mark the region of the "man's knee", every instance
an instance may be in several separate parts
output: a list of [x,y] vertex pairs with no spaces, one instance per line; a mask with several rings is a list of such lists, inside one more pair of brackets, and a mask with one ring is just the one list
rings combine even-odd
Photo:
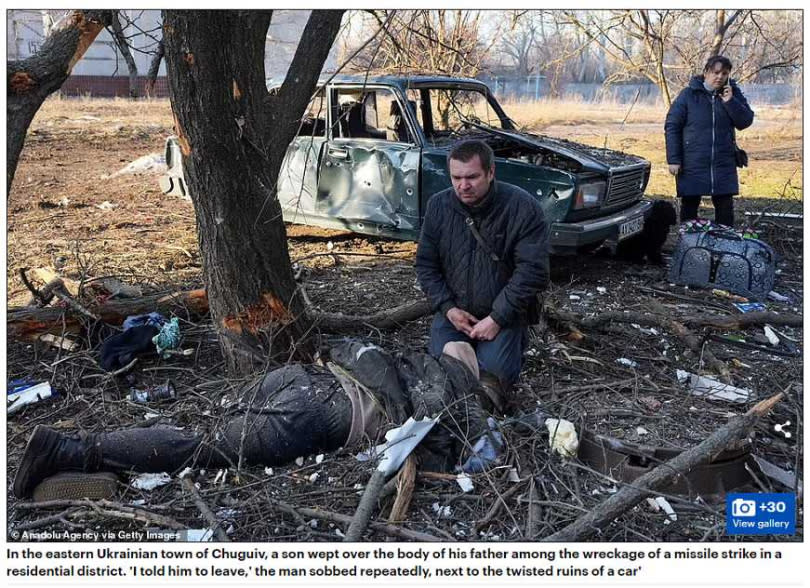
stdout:
[[522,366],[522,358],[526,337],[525,328],[504,329],[493,341],[479,344],[477,351],[481,369],[497,376],[506,388],[511,387],[518,379]]

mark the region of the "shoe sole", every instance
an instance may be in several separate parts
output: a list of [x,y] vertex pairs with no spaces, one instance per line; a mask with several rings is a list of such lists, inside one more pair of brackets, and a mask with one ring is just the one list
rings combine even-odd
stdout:
[[64,472],[45,479],[33,490],[33,502],[42,502],[56,500],[85,499],[97,500],[109,499],[115,496],[119,484],[116,474],[106,472],[98,473]]
[[13,489],[14,495],[18,498],[23,499],[28,497],[28,493],[23,491],[21,487],[23,480],[28,479],[29,468],[31,460],[27,460],[24,458],[30,454],[39,455],[43,453],[47,450],[46,443],[48,437],[46,433],[40,430],[41,425],[37,425],[28,442],[24,450],[20,465],[14,480]]

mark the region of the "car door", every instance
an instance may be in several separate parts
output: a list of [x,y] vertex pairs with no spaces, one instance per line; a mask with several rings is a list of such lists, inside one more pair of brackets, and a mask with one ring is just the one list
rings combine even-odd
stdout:
[[417,238],[419,228],[419,167],[421,147],[417,143],[411,122],[405,114],[403,102],[391,87],[360,87],[339,86],[331,89],[330,102],[331,126],[328,141],[321,159],[316,206],[319,216],[336,219],[349,229],[360,232],[406,238]]
[[321,89],[311,100],[298,128],[297,136],[293,139],[287,150],[280,172],[277,184],[278,196],[286,221],[305,224],[316,213],[318,168],[327,136],[327,106],[325,90]]

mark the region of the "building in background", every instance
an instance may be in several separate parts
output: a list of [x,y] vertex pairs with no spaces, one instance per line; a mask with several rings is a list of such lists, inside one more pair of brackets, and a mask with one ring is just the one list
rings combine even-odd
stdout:
[[[147,76],[162,37],[161,12],[157,10],[120,10],[122,31],[137,72],[134,82],[134,88],[130,88],[130,68],[109,30],[102,31],[76,66],[60,91],[63,96],[89,95],[101,97],[130,96],[131,91],[137,96],[149,95],[159,97],[168,95],[165,66],[165,61],[161,60],[153,89],[147,93]],[[282,82],[297,47],[297,43],[309,17],[310,10],[275,10],[268,32],[265,65],[268,86]],[[52,26],[67,14],[68,10],[15,10],[7,10],[7,60],[25,59],[38,51]],[[325,72],[334,71],[338,65],[333,51],[325,65]]]

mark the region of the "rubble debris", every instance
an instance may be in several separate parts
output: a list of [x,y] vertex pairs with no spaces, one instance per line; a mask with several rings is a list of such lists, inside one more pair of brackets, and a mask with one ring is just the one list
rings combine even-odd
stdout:
[[16,380],[9,383],[9,387],[7,395],[7,414],[10,416],[16,413],[24,407],[38,402],[54,395],[50,382],[46,381],[37,383]]
[[153,490],[156,488],[170,483],[172,479],[167,472],[163,472],[159,473],[148,473],[140,474],[131,480],[131,486],[136,489],[148,491]]
[[747,390],[723,383],[712,378],[691,373],[681,370],[676,370],[676,376],[679,382],[687,384],[691,393],[696,396],[706,397],[708,399],[723,400],[735,403],[747,403],[751,398],[751,392]]

